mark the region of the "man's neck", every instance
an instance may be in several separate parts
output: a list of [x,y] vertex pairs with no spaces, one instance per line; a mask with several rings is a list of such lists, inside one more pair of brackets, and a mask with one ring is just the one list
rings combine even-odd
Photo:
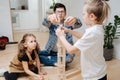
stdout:
[[64,23],[64,19],[60,21],[60,24],[63,24]]

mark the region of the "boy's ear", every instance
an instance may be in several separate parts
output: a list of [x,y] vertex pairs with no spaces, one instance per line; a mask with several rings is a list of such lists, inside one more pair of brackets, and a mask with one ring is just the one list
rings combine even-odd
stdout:
[[97,17],[92,13],[90,15],[91,20],[96,20]]

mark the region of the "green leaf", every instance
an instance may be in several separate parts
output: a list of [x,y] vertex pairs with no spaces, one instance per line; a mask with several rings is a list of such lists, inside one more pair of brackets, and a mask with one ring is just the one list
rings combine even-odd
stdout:
[[117,31],[117,28],[120,28],[120,17],[117,15],[115,15],[114,18],[114,24],[110,22],[109,21],[108,25],[104,26],[104,46],[102,47],[110,49],[113,48],[113,41],[116,37],[116,39],[119,38],[115,36],[115,34],[119,35],[120,33],[119,31],[119,33],[115,31]]

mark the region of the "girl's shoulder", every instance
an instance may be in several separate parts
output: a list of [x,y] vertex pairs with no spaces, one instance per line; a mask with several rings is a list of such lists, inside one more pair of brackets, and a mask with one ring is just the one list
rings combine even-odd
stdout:
[[29,59],[26,53],[22,53],[24,54],[20,57],[18,57],[18,59],[20,62],[25,61],[27,61],[28,63]]
[[24,54],[20,57],[18,57],[18,58],[20,62],[25,61],[29,62],[30,59],[35,60],[35,55],[34,50],[32,53],[27,55],[27,53],[22,53]]

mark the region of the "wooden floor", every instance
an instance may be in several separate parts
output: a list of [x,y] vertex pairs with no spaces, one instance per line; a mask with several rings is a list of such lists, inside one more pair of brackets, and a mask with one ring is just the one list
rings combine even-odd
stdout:
[[[0,51],[0,69],[9,69],[8,66],[10,62],[13,57],[17,52],[17,48],[18,44],[9,44],[6,46],[6,50]],[[114,59],[110,61],[105,62],[107,63],[107,70],[108,80],[120,80],[120,68],[119,70],[120,66],[120,60]],[[37,38],[37,40],[40,45],[41,49],[43,49],[46,42],[48,38],[48,32],[31,31],[30,31],[29,32],[34,34]],[[49,78],[51,79],[48,78],[47,80],[52,80],[56,80],[54,75],[56,74],[55,69],[54,71],[53,67],[45,67],[47,68],[42,68],[43,70],[47,72],[49,77],[53,77],[51,78],[53,79]],[[81,55],[77,54],[76,55],[74,61],[69,65],[67,70],[69,74],[69,71],[73,69],[78,66],[79,66],[79,56]],[[19,42],[21,39],[24,33],[25,35],[25,32],[14,32],[14,40]],[[81,75],[81,74],[79,71],[76,75],[75,73],[74,76],[70,75],[67,80],[82,80]],[[17,80],[31,80],[27,77],[23,77],[25,78],[20,78]],[[0,77],[0,80],[5,80],[4,77]]]

